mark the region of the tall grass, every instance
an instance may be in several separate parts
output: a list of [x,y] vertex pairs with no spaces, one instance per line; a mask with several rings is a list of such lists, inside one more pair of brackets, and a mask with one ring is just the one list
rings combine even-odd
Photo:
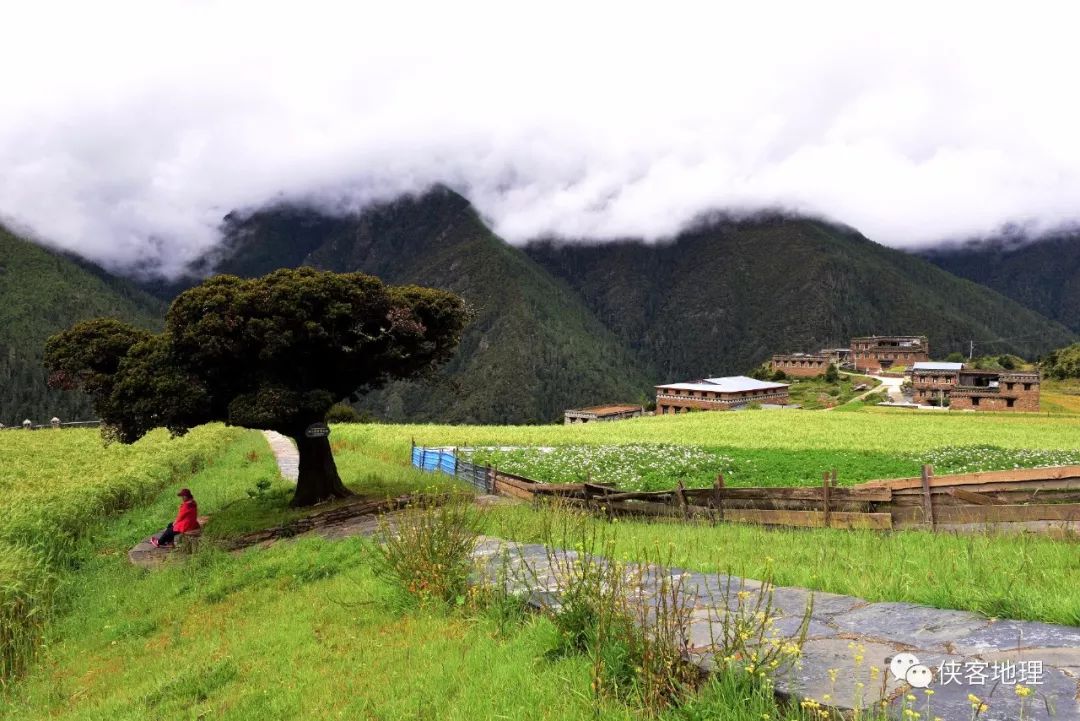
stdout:
[[6,685],[26,668],[52,615],[58,585],[84,541],[110,516],[149,500],[166,485],[186,477],[211,461],[227,444],[236,440],[243,430],[213,426],[196,429],[182,439],[170,440],[166,432],[155,432],[133,446],[103,445],[96,430],[33,431],[11,431],[0,434],[0,456],[5,460],[0,472],[0,512],[4,519],[0,532],[0,684]]

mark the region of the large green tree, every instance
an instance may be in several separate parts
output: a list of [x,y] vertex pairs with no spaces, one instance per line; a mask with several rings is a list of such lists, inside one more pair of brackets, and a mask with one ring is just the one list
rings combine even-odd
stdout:
[[177,435],[198,424],[221,420],[233,425],[278,431],[294,439],[300,454],[299,480],[292,505],[301,506],[350,494],[338,475],[328,438],[317,431],[332,404],[395,380],[427,375],[452,357],[469,314],[462,299],[449,292],[416,286],[386,286],[378,278],[358,273],[341,274],[302,268],[278,270],[260,278],[246,279],[225,275],[214,277],[178,296],[169,308],[163,333],[153,334],[109,318],[81,322],[47,340],[45,358],[52,387],[83,390],[91,395],[99,415],[122,442],[133,443],[153,428],[165,427]]

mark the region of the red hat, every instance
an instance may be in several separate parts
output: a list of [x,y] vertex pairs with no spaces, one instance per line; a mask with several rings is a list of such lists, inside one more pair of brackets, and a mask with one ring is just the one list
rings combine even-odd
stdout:
[[192,498],[193,496],[191,492],[188,488],[184,488],[179,491],[177,495],[181,497]]

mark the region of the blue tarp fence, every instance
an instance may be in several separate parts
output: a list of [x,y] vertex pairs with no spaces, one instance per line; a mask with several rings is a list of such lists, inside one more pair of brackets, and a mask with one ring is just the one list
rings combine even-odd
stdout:
[[458,458],[453,449],[443,448],[428,448],[415,445],[412,449],[412,466],[427,472],[440,472],[454,477],[466,482],[485,493],[492,493],[492,482],[490,468],[475,464],[462,458]]

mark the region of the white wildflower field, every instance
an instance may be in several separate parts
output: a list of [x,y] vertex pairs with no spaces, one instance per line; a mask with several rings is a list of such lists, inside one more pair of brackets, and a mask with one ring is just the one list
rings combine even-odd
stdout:
[[625,490],[661,490],[673,488],[680,479],[688,487],[708,487],[720,473],[728,486],[794,486],[819,484],[824,472],[836,469],[841,483],[850,484],[876,479],[916,475],[923,463],[932,464],[938,475],[1019,468],[1080,464],[1080,450],[1016,449],[985,445],[967,446],[950,446],[913,453],[883,453],[879,452],[782,450],[767,451],[735,448],[712,448],[688,445],[656,443],[640,443],[620,445],[582,445],[464,450],[474,462],[488,465],[541,482],[567,483],[588,481],[612,485]]

